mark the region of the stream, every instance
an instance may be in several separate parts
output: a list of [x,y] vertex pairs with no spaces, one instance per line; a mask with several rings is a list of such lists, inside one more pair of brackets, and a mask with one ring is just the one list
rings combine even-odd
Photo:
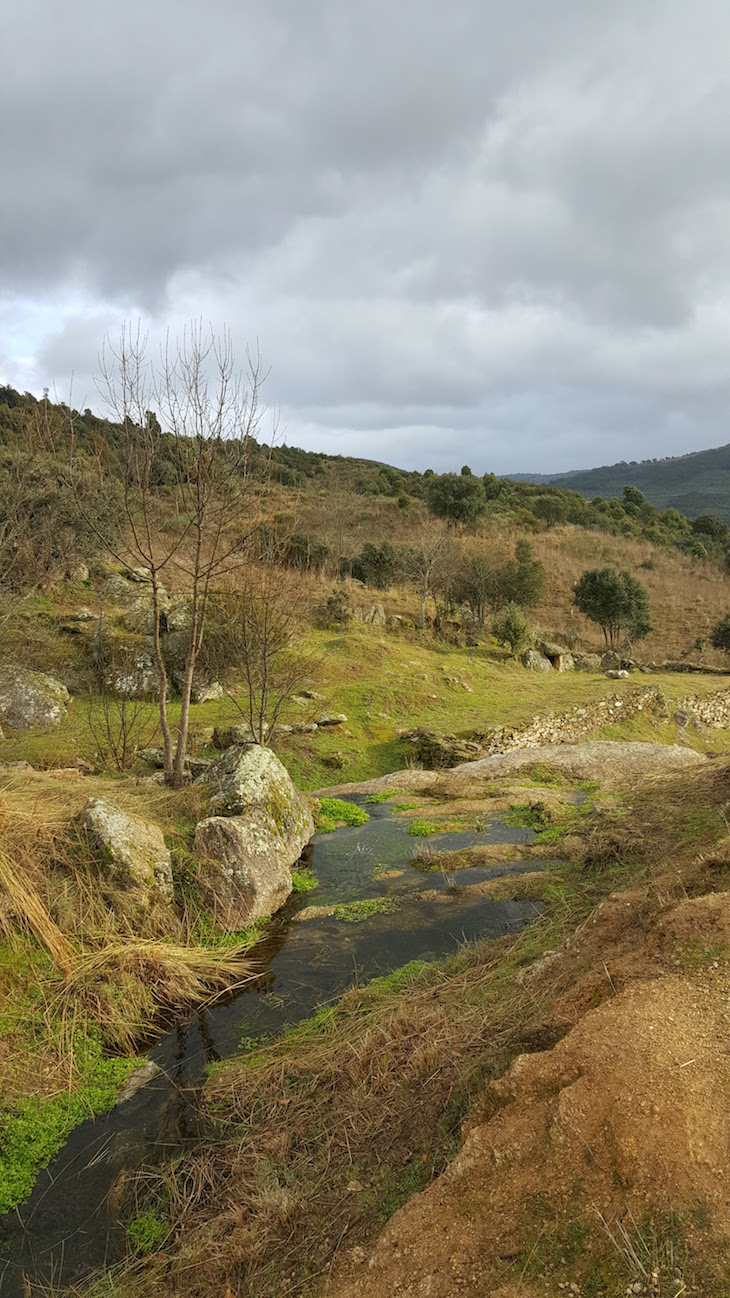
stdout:
[[[460,943],[514,932],[540,912],[531,901],[497,901],[460,892],[461,886],[536,869],[534,861],[511,860],[500,865],[462,869],[453,875],[416,869],[409,864],[420,841],[407,834],[409,820],[395,816],[387,804],[369,804],[369,823],[314,837],[303,858],[320,880],[315,891],[295,895],[269,924],[250,956],[260,974],[238,991],[181,1017],[146,1054],[161,1071],[111,1112],[78,1126],[49,1167],[40,1173],[30,1198],[0,1221],[0,1296],[14,1298],[25,1295],[23,1275],[48,1286],[68,1285],[125,1257],[129,1172],[178,1153],[199,1135],[196,1098],[207,1064],[235,1055],[251,1039],[270,1038],[313,1013],[318,1006],[337,999],[356,982],[363,983],[418,958],[438,958],[453,953]],[[435,851],[481,844],[527,844],[533,836],[530,829],[510,829],[495,818],[483,831],[429,836],[428,843]],[[390,898],[398,907],[354,923],[324,915],[298,922],[295,915],[307,907],[347,903],[365,898]],[[448,892],[449,902],[421,899],[419,893]],[[377,877],[386,870],[396,877]]]

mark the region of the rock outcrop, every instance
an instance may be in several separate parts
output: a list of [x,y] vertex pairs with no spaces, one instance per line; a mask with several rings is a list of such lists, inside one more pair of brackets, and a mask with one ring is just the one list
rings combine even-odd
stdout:
[[199,861],[198,880],[203,898],[219,925],[229,931],[239,930],[259,919],[269,916],[285,903],[292,891],[291,855],[298,859],[299,849],[287,850],[268,818],[257,813],[249,817],[212,817],[198,824],[195,833],[195,850]]
[[295,788],[286,769],[271,750],[252,744],[233,747],[224,753],[199,781],[210,791],[209,804],[212,815],[198,824],[195,833],[195,851],[199,862],[198,878],[203,898],[222,927],[233,931],[274,912],[287,900],[292,888],[291,869],[315,830],[309,806]]
[[93,853],[98,861],[104,879],[114,893],[126,894],[135,909],[146,910],[154,903],[170,904],[173,899],[171,858],[161,831],[158,826],[144,819],[122,811],[111,803],[101,798],[90,798],[81,812],[82,823]]
[[549,659],[545,655],[534,649],[529,649],[524,654],[521,661],[524,667],[532,671],[543,673],[548,673],[552,671],[552,665]]
[[41,730],[56,726],[65,718],[70,695],[67,688],[55,678],[42,673],[30,672],[15,666],[0,666],[0,719],[15,730],[36,729]]

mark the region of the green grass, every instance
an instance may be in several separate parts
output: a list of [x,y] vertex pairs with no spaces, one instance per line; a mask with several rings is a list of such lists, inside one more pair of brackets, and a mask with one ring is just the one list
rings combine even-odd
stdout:
[[448,825],[423,818],[415,818],[409,822],[408,831],[408,835],[415,837],[427,837],[439,833],[444,832],[448,829]]
[[295,893],[307,893],[316,889],[319,881],[316,875],[313,871],[305,870],[297,871],[292,869],[292,891]]
[[403,793],[403,790],[395,789],[390,789],[369,795],[365,799],[365,804],[380,804],[387,803],[390,799]]
[[127,1225],[127,1236],[135,1252],[143,1256],[152,1253],[162,1245],[169,1231],[168,1225],[155,1209],[150,1209],[136,1215]]
[[319,801],[319,806],[314,810],[315,829],[317,833],[328,833],[341,826],[358,827],[366,823],[369,819],[368,813],[354,803],[337,798],[324,796]]
[[10,1111],[0,1115],[0,1214],[7,1212],[21,1202],[30,1194],[39,1170],[47,1165],[61,1148],[74,1128],[86,1119],[108,1111],[114,1104],[118,1090],[131,1073],[143,1063],[142,1059],[105,1057],[93,1040],[87,1037],[75,1054],[80,1073],[78,1089],[51,1100],[41,1100],[31,1097],[18,1101]]
[[[486,716],[492,725],[526,723],[537,713],[564,711],[635,690],[646,678],[609,682],[602,676],[579,672],[543,675],[527,672],[516,663],[497,661],[487,648],[469,649],[440,645],[427,635],[392,635],[371,627],[353,626],[345,632],[309,630],[305,637],[305,649],[327,665],[327,683],[312,682],[326,696],[321,708],[341,710],[348,716],[347,726],[332,734],[323,728],[311,734],[280,736],[275,747],[299,788],[310,790],[331,786],[333,775],[325,760],[337,750],[344,755],[344,765],[338,772],[338,781],[349,782],[376,778],[406,766],[409,751],[396,732],[421,725],[443,732],[462,734],[483,727]],[[86,699],[75,697],[61,726],[49,733],[19,732],[0,741],[1,760],[27,760],[40,767],[67,766],[89,751]],[[659,673],[649,678],[665,695],[670,706],[686,695],[711,693],[730,686],[730,676],[695,677]],[[613,724],[599,732],[601,737],[642,738],[676,741],[678,731],[674,723],[657,723],[646,713],[630,722]],[[241,719],[230,699],[193,706],[193,726],[231,724]],[[73,638],[56,636],[48,648],[47,670],[67,670],[73,666]],[[715,730],[706,736],[691,730],[687,737],[698,749],[721,747],[730,741],[730,735]],[[440,688],[445,674],[468,678],[473,694]],[[169,721],[175,726],[179,715],[179,702],[170,700]],[[417,658],[426,680],[417,679],[411,663]],[[301,715],[294,709],[283,720],[297,721]],[[151,719],[155,714],[155,704],[148,704]]]
[[374,915],[393,913],[399,909],[399,903],[393,898],[373,898],[371,899],[363,899],[346,903],[340,903],[334,907],[333,914],[336,919],[350,923],[360,922],[369,918]]

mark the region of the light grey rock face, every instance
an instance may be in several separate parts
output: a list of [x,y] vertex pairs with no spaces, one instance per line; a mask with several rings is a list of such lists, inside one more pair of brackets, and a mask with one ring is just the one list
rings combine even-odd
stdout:
[[66,579],[71,582],[82,584],[89,581],[90,571],[87,565],[83,563],[78,563],[66,571]]
[[299,838],[305,835],[302,846],[313,834],[313,823],[308,806],[296,789],[285,767],[270,749],[252,743],[232,747],[210,766],[202,780],[209,790],[209,808],[213,815],[234,816],[246,815],[260,809],[270,816],[280,836]]
[[82,821],[91,848],[99,861],[103,876],[114,889],[132,894],[135,904],[144,910],[155,902],[169,904],[173,899],[171,858],[161,831],[158,826],[142,818],[125,813],[104,799],[93,798],[88,800],[82,812]]
[[153,651],[127,644],[121,644],[119,648],[114,663],[104,673],[105,686],[120,697],[143,699],[157,696],[159,688],[159,676]]
[[213,701],[217,701],[225,697],[225,690],[222,684],[216,680],[208,684],[194,687],[193,694],[193,702],[202,703]]
[[531,649],[526,651],[522,658],[523,665],[529,670],[543,673],[547,673],[552,670],[552,666],[548,658],[534,649]]
[[195,850],[198,860],[198,880],[204,901],[224,930],[234,931],[272,914],[286,902],[292,890],[291,864],[287,863],[288,853],[282,852],[268,817],[259,811],[244,817],[211,817],[199,823],[195,832]]
[[296,790],[286,769],[272,751],[253,744],[228,749],[200,781],[210,789],[210,811],[215,813],[195,827],[195,849],[199,864],[199,881],[206,904],[213,909],[221,926],[234,930],[278,909],[291,893],[291,869],[315,830],[308,805]]
[[0,666],[0,719],[15,730],[36,729],[47,729],[58,725],[65,717],[70,696],[65,686],[53,677],[40,673],[29,672],[15,666]]
[[609,679],[629,679],[629,671],[622,669],[610,669],[605,671],[605,676]]
[[577,670],[588,672],[600,672],[602,663],[601,656],[597,654],[586,653],[575,656],[575,666]]
[[[248,723],[241,723],[230,726],[214,727],[212,741],[213,747],[222,750],[227,750],[232,747],[256,743],[252,730]],[[269,728],[268,724],[264,722],[264,734],[268,734]]]

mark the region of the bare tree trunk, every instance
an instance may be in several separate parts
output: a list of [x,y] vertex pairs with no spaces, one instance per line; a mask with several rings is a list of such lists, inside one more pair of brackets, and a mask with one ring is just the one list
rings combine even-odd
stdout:
[[160,602],[159,581],[156,569],[152,568],[153,635],[153,645],[158,677],[158,697],[161,735],[163,740],[164,770],[165,782],[171,782],[173,775],[173,739],[167,712],[167,699],[168,679],[161,641],[160,628]]

